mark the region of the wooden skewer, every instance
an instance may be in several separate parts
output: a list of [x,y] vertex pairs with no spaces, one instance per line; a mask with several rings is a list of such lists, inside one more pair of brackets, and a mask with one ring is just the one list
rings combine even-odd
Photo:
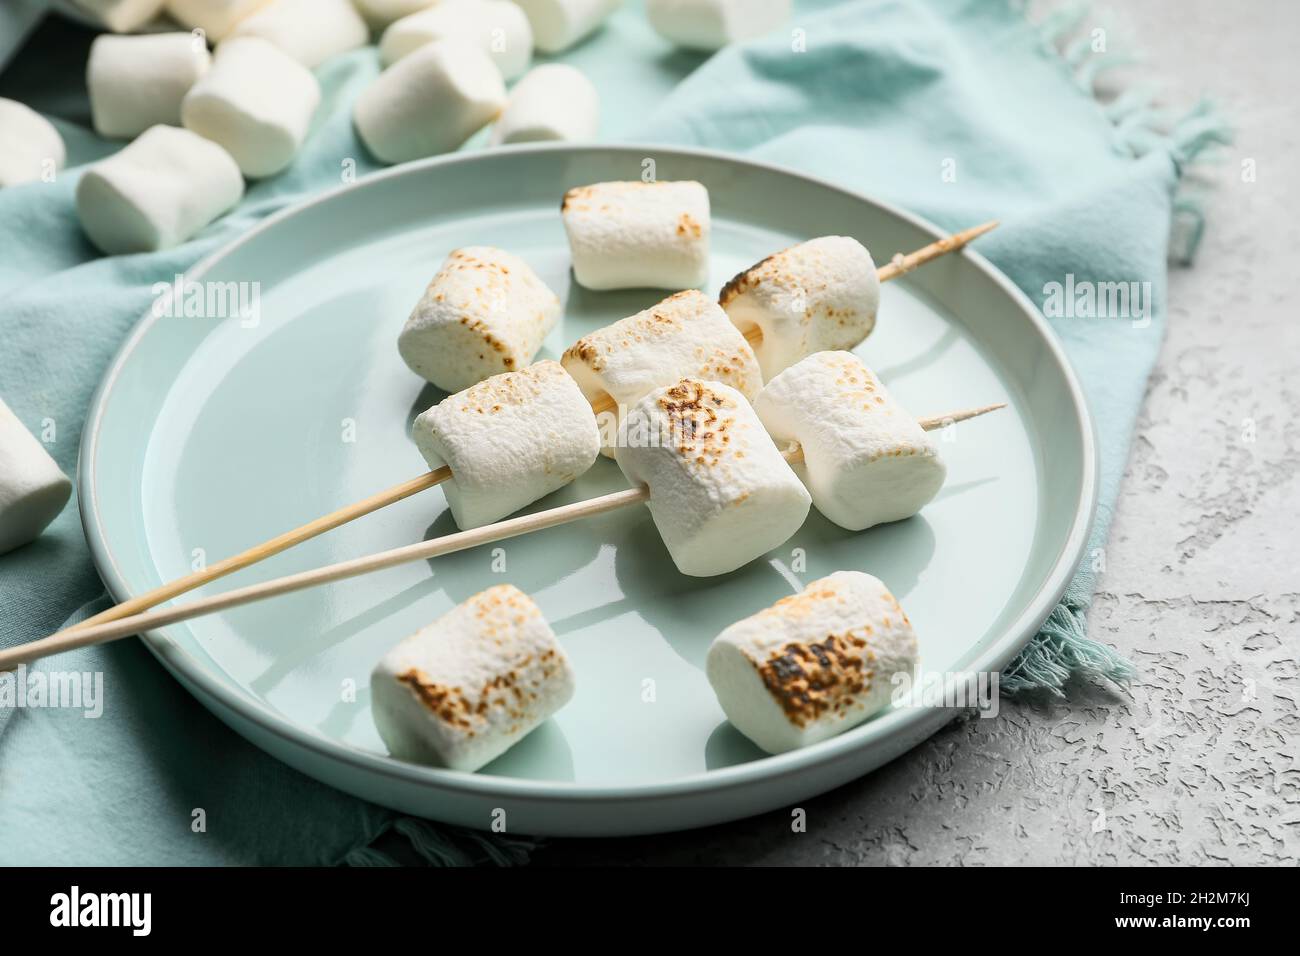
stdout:
[[[79,630],[139,613],[212,581],[247,567],[351,521],[435,486],[451,477],[450,469],[444,467],[426,473],[326,515],[193,573],[181,577],[93,616],[67,630]],[[888,281],[934,258],[953,252],[997,226],[996,220],[946,237],[899,259],[909,264],[901,269],[892,263],[878,270],[879,281]],[[617,409],[617,402],[605,393],[592,402],[593,410],[597,415]],[[743,334],[754,345],[762,339],[762,331],[754,326]]]
[[[409,545],[248,586],[165,609],[148,611],[92,624],[88,620],[41,639],[0,651],[0,672],[57,653],[93,644],[104,643],[249,603],[382,570],[405,563],[442,556],[608,512],[649,500],[648,487],[629,489]],[[1003,408],[1005,404],[994,404],[918,421],[927,430]],[[795,446],[783,453],[789,462],[802,461],[802,449]]]

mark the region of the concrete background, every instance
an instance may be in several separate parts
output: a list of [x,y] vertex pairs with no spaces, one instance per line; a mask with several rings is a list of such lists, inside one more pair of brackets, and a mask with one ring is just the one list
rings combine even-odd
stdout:
[[[915,864],[1300,864],[1300,768],[1296,758],[1300,689],[1300,481],[1300,326],[1296,173],[1300,70],[1292,44],[1300,34],[1300,5],[1287,0],[1225,3],[1220,0],[1138,0],[1122,8],[1155,76],[1168,80],[1171,101],[1185,104],[1208,92],[1236,127],[1237,142],[1207,174],[1209,226],[1194,267],[1170,269],[1170,328],[1144,404],[1090,625],[1092,636],[1115,645],[1141,668],[1139,680],[1125,693],[1084,683],[1071,688],[1069,699],[1005,700],[998,718],[958,720],[923,745],[873,775],[806,803],[807,833],[792,833],[788,810],[704,831],[631,840],[557,841],[536,854],[535,863],[895,865]],[[1242,182],[1242,160],[1255,160],[1255,182]]]

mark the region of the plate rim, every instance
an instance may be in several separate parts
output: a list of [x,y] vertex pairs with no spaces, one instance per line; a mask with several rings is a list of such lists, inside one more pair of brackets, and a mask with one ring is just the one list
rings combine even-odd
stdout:
[[[204,695],[288,745],[309,751],[317,757],[428,790],[454,790],[470,795],[552,801],[614,802],[705,794],[814,770],[918,730],[933,716],[931,708],[921,706],[892,711],[812,746],[715,769],[709,769],[658,782],[607,786],[459,771],[405,762],[341,741],[323,737],[221,679],[162,628],[137,636],[180,686],[208,708]],[[1075,578],[1091,533],[1098,501],[1099,465],[1095,425],[1082,387],[1058,337],[1033,301],[1004,273],[969,245],[958,253],[988,277],[1027,314],[1066,385],[1081,438],[1083,478],[1072,524],[1042,588],[971,668],[1000,672],[1037,632]],[[487,158],[557,152],[576,154],[622,152],[665,157],[678,156],[728,163],[796,179],[876,207],[939,239],[948,232],[918,214],[815,175],[727,151],[689,146],[622,142],[581,144],[543,143],[512,146],[506,150],[459,152],[391,166],[283,207],[205,256],[183,274],[196,281],[232,253],[282,223],[351,190],[444,166],[472,164]],[[132,596],[106,540],[96,496],[96,459],[102,422],[113,387],[136,348],[160,317],[148,308],[119,348],[93,394],[79,447],[77,485],[79,514],[95,567],[110,596],[118,604]],[[285,762],[260,741],[231,728],[274,759]],[[927,730],[906,752],[936,731],[945,721]]]

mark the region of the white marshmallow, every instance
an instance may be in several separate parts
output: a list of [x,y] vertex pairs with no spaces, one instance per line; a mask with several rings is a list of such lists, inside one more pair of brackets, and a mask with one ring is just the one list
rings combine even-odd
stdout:
[[273,0],[269,4],[237,24],[229,33],[229,37],[256,36],[268,40],[307,68],[313,69],[331,57],[366,45],[369,41],[369,30],[350,0]]
[[187,28],[203,30],[208,41],[215,44],[224,39],[237,24],[268,4],[269,0],[166,0],[167,13]]
[[506,108],[493,129],[491,145],[545,141],[579,142],[595,139],[599,118],[599,95],[595,86],[580,70],[564,64],[552,63],[539,66],[527,73],[511,91]]
[[66,160],[66,150],[61,136],[52,124],[37,112],[17,101],[0,98],[0,188],[48,178],[63,168]]
[[141,27],[158,16],[164,5],[165,0],[75,0],[77,6],[94,15],[105,27],[116,33],[128,33]]
[[537,47],[547,53],[558,53],[572,46],[597,29],[610,14],[620,6],[622,0],[515,0],[524,11],[530,22]]
[[703,286],[709,275],[710,205],[706,188],[696,181],[650,182],[631,181],[599,183],[571,189],[564,196],[561,212],[570,247],[574,274],[578,282],[588,289],[599,290],[646,287],[676,290]]
[[85,170],[76,188],[76,207],[83,229],[94,244],[108,254],[154,251],[180,244],[239,202],[245,185],[234,159],[220,146],[188,130],[163,125],[152,127],[123,149]]
[[744,396],[726,385],[688,379],[650,393],[630,410],[627,440],[616,449],[617,462],[631,483],[649,487],[648,505],[658,531],[680,573],[693,576],[709,576],[730,572],[783,543],[805,522],[811,498],[766,432]]
[[881,293],[876,267],[865,247],[851,237],[827,236],[804,242],[768,257],[726,283],[721,292],[719,302],[742,333],[757,326],[763,337],[754,347],[765,377],[770,378],[806,356],[820,351],[852,349],[873,330]]
[[87,67],[87,82],[94,128],[99,135],[110,138],[132,138],[154,125],[181,125],[181,102],[191,88],[208,70],[211,58],[205,43],[186,32],[173,32],[135,36],[100,35],[92,44]]
[[371,675],[372,713],[377,730],[395,758],[472,772],[495,759],[564,706],[572,698],[575,683],[572,668],[559,642],[532,599],[512,585],[498,585],[479,593],[397,645],[382,658]]
[[729,722],[762,749],[775,754],[814,744],[855,727],[889,705],[895,687],[893,679],[896,674],[916,675],[918,644],[910,622],[893,595],[878,579],[857,571],[840,571],[809,584],[804,590],[728,627],[712,643],[706,661],[706,675]]
[[420,415],[412,426],[413,439],[432,470],[447,465],[453,474],[442,486],[457,525],[464,530],[492,523],[571,482],[590,468],[598,454],[599,438],[592,410],[572,380],[555,361],[542,361],[516,372],[497,375],[452,396]]
[[653,390],[689,378],[720,382],[736,389],[747,398],[757,394],[761,386],[761,374],[751,348],[714,302],[698,291],[690,290],[669,297],[655,306],[596,331],[576,341],[563,355],[561,361],[593,405],[607,397],[614,399],[619,411],[601,413],[603,439],[607,456],[621,439],[622,416],[629,406]]
[[390,24],[402,18],[437,4],[441,0],[353,0],[355,6],[372,30],[381,31]]
[[454,250],[426,288],[399,335],[398,348],[405,362],[415,373],[448,392],[457,392],[494,374],[521,369],[529,364],[560,317],[560,298],[548,288],[524,260],[494,247],[477,246]]
[[42,445],[25,427],[4,402],[0,399],[0,555],[10,551],[35,539],[61,511],[70,496],[72,485]]
[[428,43],[387,69],[358,97],[354,109],[354,120],[358,133],[370,151],[380,160],[393,164],[446,152],[460,147],[471,135],[496,118],[506,103],[506,89],[500,71],[488,55],[477,47],[440,40]]
[[664,38],[681,47],[710,51],[717,50],[731,43],[761,36],[787,20],[791,12],[791,0],[647,0],[646,11],[651,26]]
[[279,173],[292,162],[306,136],[321,97],[319,84],[312,72],[270,42],[259,37],[233,37],[219,46],[211,69],[184,98],[180,112],[185,127],[221,145],[233,156],[242,172],[252,179]]
[[794,469],[807,484],[817,509],[828,519],[849,530],[861,530],[877,524],[904,519],[916,513],[936,495],[945,480],[946,468],[934,443],[913,416],[892,400],[876,376],[853,354],[846,352],[819,352],[804,359],[772,379],[753,402],[756,411],[776,443],[799,442],[804,460]]
[[477,45],[491,56],[505,79],[512,79],[525,71],[531,59],[533,47],[532,31],[527,18],[516,4],[507,0],[442,0],[438,5],[398,20],[385,30],[380,43],[381,60],[386,64],[393,64],[433,40],[441,39],[457,44]]

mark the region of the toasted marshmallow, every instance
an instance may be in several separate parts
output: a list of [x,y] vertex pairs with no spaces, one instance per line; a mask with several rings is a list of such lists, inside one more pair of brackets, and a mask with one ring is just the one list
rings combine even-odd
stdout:
[[456,524],[463,530],[492,523],[564,486],[588,470],[598,456],[599,436],[592,410],[572,380],[555,361],[542,361],[516,372],[498,375],[448,397],[419,416],[413,425],[413,439],[432,470],[447,465],[453,476],[442,485]]
[[618,410],[600,413],[605,454],[612,456],[612,447],[621,441],[622,416],[629,406],[657,388],[674,384],[684,377],[720,382],[736,389],[747,398],[757,394],[761,386],[761,374],[751,348],[717,305],[700,292],[689,290],[669,297],[656,305],[580,338],[563,355],[561,361],[593,405],[612,398]]
[[851,237],[827,236],[804,242],[764,259],[724,285],[719,303],[743,333],[757,326],[763,337],[754,347],[765,378],[769,378],[810,354],[821,351],[851,349],[861,343],[873,330],[881,291],[876,269],[868,250]]
[[222,147],[189,130],[160,125],[147,130],[125,148],[86,169],[76,188],[76,207],[84,232],[97,247],[109,255],[160,250],[183,242],[239,202],[245,185],[235,160]]
[[106,28],[115,33],[128,33],[142,27],[160,14],[164,5],[164,0],[76,0],[76,6],[95,16]]
[[371,675],[371,710],[379,734],[395,758],[472,772],[497,758],[565,705],[573,695],[575,683],[572,668],[558,640],[534,602],[520,590],[509,584],[493,586],[469,599],[397,645],[382,658]]
[[947,471],[934,443],[913,416],[893,401],[876,376],[853,354],[846,352],[819,352],[804,359],[772,379],[754,400],[754,408],[777,444],[797,442],[803,450],[803,461],[793,467],[810,489],[815,507],[829,520],[851,531],[910,517],[932,500],[943,484]]
[[908,617],[888,589],[875,577],[856,571],[841,571],[813,582],[802,591],[728,627],[712,643],[706,661],[706,675],[729,722],[763,750],[775,754],[818,743],[858,725],[889,705],[895,688],[894,675],[914,677],[918,659],[917,640]]
[[100,35],[92,44],[87,67],[87,82],[94,128],[99,135],[110,138],[132,138],[155,124],[181,126],[181,102],[191,88],[208,70],[211,57],[204,43],[189,33],[174,32],[133,36]]
[[680,573],[693,576],[709,576],[730,572],[786,541],[805,522],[811,499],[741,393],[725,384],[687,379],[649,393],[630,410],[626,441],[616,449],[617,462],[631,483],[649,488],[648,506],[657,529]]
[[381,31],[390,24],[402,18],[433,6],[441,0],[353,0],[355,6],[372,30]]
[[183,126],[223,146],[235,159],[241,171],[250,178],[261,178],[280,172],[292,162],[306,136],[320,99],[320,87],[312,72],[264,38],[238,36],[221,43],[210,71],[186,94],[181,107]]
[[397,346],[405,362],[415,373],[448,392],[457,392],[495,374],[522,369],[529,364],[560,317],[560,300],[522,259],[494,247],[477,246],[454,250],[431,281],[401,331]]
[[53,125],[41,115],[23,104],[13,100],[0,98],[0,188],[51,178],[65,165],[66,151],[62,138]]
[[237,24],[268,4],[271,0],[166,0],[166,10],[176,21],[189,28],[202,30],[208,41],[215,44],[225,38]]
[[71,493],[71,483],[38,440],[28,430],[4,402],[0,399],[0,555],[10,551],[35,539],[62,510]]
[[558,53],[576,44],[598,28],[610,14],[620,6],[621,0],[515,0],[526,14],[531,24],[536,46],[545,53]]
[[490,57],[476,46],[438,39],[425,45],[387,69],[358,97],[353,111],[357,132],[373,154],[386,163],[398,163],[458,149],[476,131],[496,119],[508,99],[502,75]]
[[332,57],[366,45],[369,40],[369,30],[351,0],[274,0],[234,26],[228,36],[256,36],[268,40],[310,70]]
[[791,0],[647,0],[646,11],[651,26],[663,37],[676,45],[691,49],[715,51],[729,44],[759,36],[773,29],[788,19],[791,11]]
[[512,79],[526,71],[532,56],[533,38],[528,19],[516,4],[507,0],[443,0],[438,5],[398,20],[385,30],[380,43],[381,60],[387,65],[398,61],[427,43],[440,39],[457,44],[476,45],[491,56],[505,79]]
[[595,86],[582,72],[566,64],[552,63],[539,66],[527,73],[511,91],[506,108],[492,130],[491,145],[545,141],[579,142],[595,139],[599,118],[599,95]]
[[578,282],[588,289],[601,290],[645,287],[677,290],[701,286],[707,281],[709,265],[710,211],[708,192],[698,181],[654,182],[603,182],[568,190],[560,208],[570,247],[574,274]]

